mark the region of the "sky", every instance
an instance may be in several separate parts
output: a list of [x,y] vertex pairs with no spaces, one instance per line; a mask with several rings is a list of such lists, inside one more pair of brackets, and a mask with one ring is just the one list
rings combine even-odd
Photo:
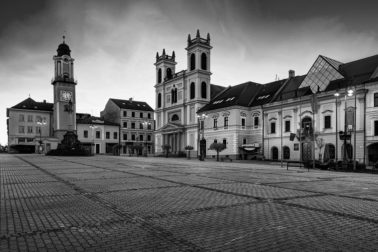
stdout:
[[187,69],[186,49],[188,33],[194,37],[198,28],[203,38],[210,32],[212,49],[211,54],[211,83],[224,86],[235,85],[248,81],[254,81],[262,84],[274,81],[277,77],[281,79],[287,78],[289,69],[294,69],[297,75],[306,74],[318,55],[324,55],[342,62],[348,62],[373,55],[378,54],[377,2],[368,0],[351,1],[327,0],[280,0],[249,1],[233,0],[150,0],[109,0],[105,1],[73,0],[58,1],[52,0],[2,0],[2,13],[0,17],[0,144],[7,145],[6,108],[12,107],[30,96],[33,100],[53,102],[53,88],[51,81],[53,74],[53,58],[64,34],[71,51],[71,55],[75,60],[75,70],[77,105],[77,112],[99,116],[109,98],[130,99],[147,102],[151,107],[155,108],[155,55],[164,49],[170,54],[174,49],[176,56],[176,72]]

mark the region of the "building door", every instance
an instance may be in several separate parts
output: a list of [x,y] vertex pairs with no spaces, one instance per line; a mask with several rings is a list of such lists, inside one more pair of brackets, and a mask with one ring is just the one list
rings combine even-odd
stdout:
[[378,143],[374,143],[368,146],[368,164],[370,165],[374,165],[377,161],[378,163]]
[[100,154],[100,144],[96,144],[96,154]]
[[302,161],[305,162],[311,160],[312,160],[312,143],[310,142],[306,142],[302,143]]
[[271,151],[272,153],[272,159],[274,160],[278,160],[278,148],[276,147],[272,147]]

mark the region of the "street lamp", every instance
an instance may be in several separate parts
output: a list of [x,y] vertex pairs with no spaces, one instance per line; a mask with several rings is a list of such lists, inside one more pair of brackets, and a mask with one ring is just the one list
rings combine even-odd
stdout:
[[92,134],[92,143],[93,149],[92,147],[93,152],[92,152],[94,156],[95,150],[94,135],[94,130],[98,127],[93,124],[92,124],[88,127],[91,128]]
[[[206,141],[204,137],[204,121],[207,117],[207,115],[203,113],[204,114],[198,115],[197,114],[198,122],[198,132],[197,155],[199,158],[199,160],[203,161],[204,159],[204,153],[206,148]],[[201,137],[201,131],[202,133],[202,140]],[[203,146],[204,144],[205,146]]]
[[39,153],[43,152],[42,151],[42,143],[43,145],[42,136],[42,127],[44,127],[47,123],[46,121],[41,119],[41,120],[37,122],[37,126],[38,124],[40,128],[39,127],[40,138],[39,145],[40,143],[39,149]]
[[[145,145],[144,152],[144,156],[147,157],[148,157],[147,144],[147,135],[146,133],[144,144]],[[145,121],[142,123],[144,126],[144,128],[146,128],[147,131],[150,125],[151,127],[151,122],[147,121]]]
[[[350,141],[351,137],[351,133],[348,133],[349,129],[348,130],[347,119],[347,97],[350,97],[354,95],[354,90],[352,89],[348,89],[344,95],[344,131],[339,131],[339,134],[340,140],[343,140],[343,165],[346,169],[348,166],[348,160],[347,153],[348,149],[347,146],[347,142],[348,138]],[[340,95],[341,94],[337,92],[333,95],[336,97],[336,106],[337,106],[337,100]],[[356,165],[354,161],[354,164],[353,169],[354,167],[354,170]],[[354,116],[356,116],[355,111],[354,112]],[[336,123],[338,119],[339,118],[336,118]],[[336,107],[336,111],[337,111],[337,107]],[[336,152],[338,151],[336,148]],[[357,125],[353,126],[356,127],[356,126]],[[356,146],[353,147],[356,148]],[[337,127],[336,130],[337,132]]]

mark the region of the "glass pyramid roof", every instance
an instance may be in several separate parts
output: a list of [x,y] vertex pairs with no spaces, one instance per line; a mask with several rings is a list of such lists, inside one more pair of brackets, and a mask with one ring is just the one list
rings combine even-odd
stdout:
[[338,68],[342,63],[324,56],[319,56],[315,62],[310,69],[306,77],[301,84],[299,88],[310,87],[312,92],[315,93],[319,90],[324,91],[328,85],[330,81],[345,78],[339,73]]

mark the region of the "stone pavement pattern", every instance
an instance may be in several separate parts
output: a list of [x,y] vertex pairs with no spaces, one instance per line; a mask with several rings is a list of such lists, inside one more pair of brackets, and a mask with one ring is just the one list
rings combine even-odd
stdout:
[[222,163],[181,159],[121,157],[107,156],[81,157],[50,157],[35,155],[0,155],[0,251],[237,251],[378,251],[378,175],[313,171],[309,172],[295,168],[288,170],[272,164]]

